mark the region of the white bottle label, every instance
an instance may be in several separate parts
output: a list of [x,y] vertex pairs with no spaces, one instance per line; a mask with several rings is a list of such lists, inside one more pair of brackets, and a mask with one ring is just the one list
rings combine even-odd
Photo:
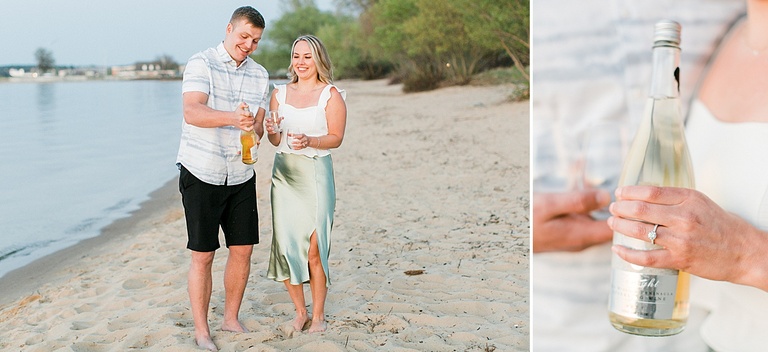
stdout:
[[251,157],[254,162],[258,160],[258,150],[257,150],[259,145],[257,144],[256,144],[250,148],[251,150]]
[[625,317],[644,319],[672,319],[678,280],[678,275],[657,275],[645,274],[615,269],[612,272],[612,294],[610,298],[610,311]]

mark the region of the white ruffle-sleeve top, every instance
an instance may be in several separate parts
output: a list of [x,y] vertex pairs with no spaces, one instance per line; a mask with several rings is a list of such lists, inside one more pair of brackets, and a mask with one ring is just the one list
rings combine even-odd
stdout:
[[333,85],[326,85],[320,95],[317,105],[303,108],[298,108],[286,103],[286,85],[276,85],[274,88],[278,90],[276,98],[279,104],[278,112],[280,116],[284,118],[281,124],[282,134],[280,143],[277,148],[276,153],[286,153],[304,155],[308,157],[323,157],[331,154],[330,150],[326,149],[319,149],[308,147],[298,150],[291,149],[288,145],[287,130],[296,128],[299,129],[299,132],[311,137],[316,137],[323,136],[328,134],[328,127],[325,108],[331,96],[331,88],[336,88],[341,95],[343,99],[346,99],[346,92]]

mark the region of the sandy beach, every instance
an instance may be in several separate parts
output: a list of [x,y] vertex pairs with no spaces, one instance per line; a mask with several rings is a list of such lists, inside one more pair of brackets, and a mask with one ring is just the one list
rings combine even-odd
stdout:
[[[209,319],[214,340],[222,351],[529,351],[529,102],[508,102],[513,85],[450,87],[428,92],[403,94],[401,85],[388,85],[386,80],[337,82],[347,92],[348,122],[344,144],[333,153],[337,190],[337,203],[330,259],[330,285],[326,307],[328,330],[323,334],[290,333],[287,327],[295,311],[282,283],[266,279],[271,233],[269,190],[274,148],[264,139],[256,166],[261,243],[254,248],[251,274],[240,316],[250,333],[238,334],[220,331],[223,307],[222,276],[227,250],[219,249],[214,264],[214,284]],[[189,255],[185,248],[186,228],[176,181],[172,180],[136,213],[104,229],[103,235],[39,260],[0,279],[0,351],[119,351],[142,349],[157,351],[196,351],[186,283]],[[304,286],[310,306],[309,285]]]

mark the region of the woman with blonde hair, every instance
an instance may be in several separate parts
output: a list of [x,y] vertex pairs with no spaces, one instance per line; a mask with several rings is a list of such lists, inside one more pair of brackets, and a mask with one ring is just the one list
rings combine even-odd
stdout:
[[[268,277],[284,283],[296,309],[296,316],[291,326],[299,332],[311,321],[309,332],[324,332],[326,328],[324,309],[328,286],[330,282],[328,263],[330,239],[335,207],[335,183],[330,149],[339,147],[343,140],[346,122],[345,92],[332,84],[332,66],[324,45],[316,36],[302,35],[294,41],[291,52],[290,83],[283,85],[277,85],[273,91],[270,103],[270,111],[277,111],[279,117],[276,122],[271,117],[265,121],[269,140],[277,149],[274,160],[271,193],[273,236],[268,273]],[[310,283],[313,307],[311,317],[307,312],[303,288],[305,281]]]

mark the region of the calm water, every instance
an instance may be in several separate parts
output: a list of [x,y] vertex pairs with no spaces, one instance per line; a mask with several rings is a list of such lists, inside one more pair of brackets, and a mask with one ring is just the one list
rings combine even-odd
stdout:
[[33,260],[84,239],[98,235],[101,228],[119,218],[126,216],[148,198],[148,194],[176,176],[178,172],[174,164],[179,141],[181,121],[181,81],[90,81],[84,82],[30,83],[0,83],[0,276]]

